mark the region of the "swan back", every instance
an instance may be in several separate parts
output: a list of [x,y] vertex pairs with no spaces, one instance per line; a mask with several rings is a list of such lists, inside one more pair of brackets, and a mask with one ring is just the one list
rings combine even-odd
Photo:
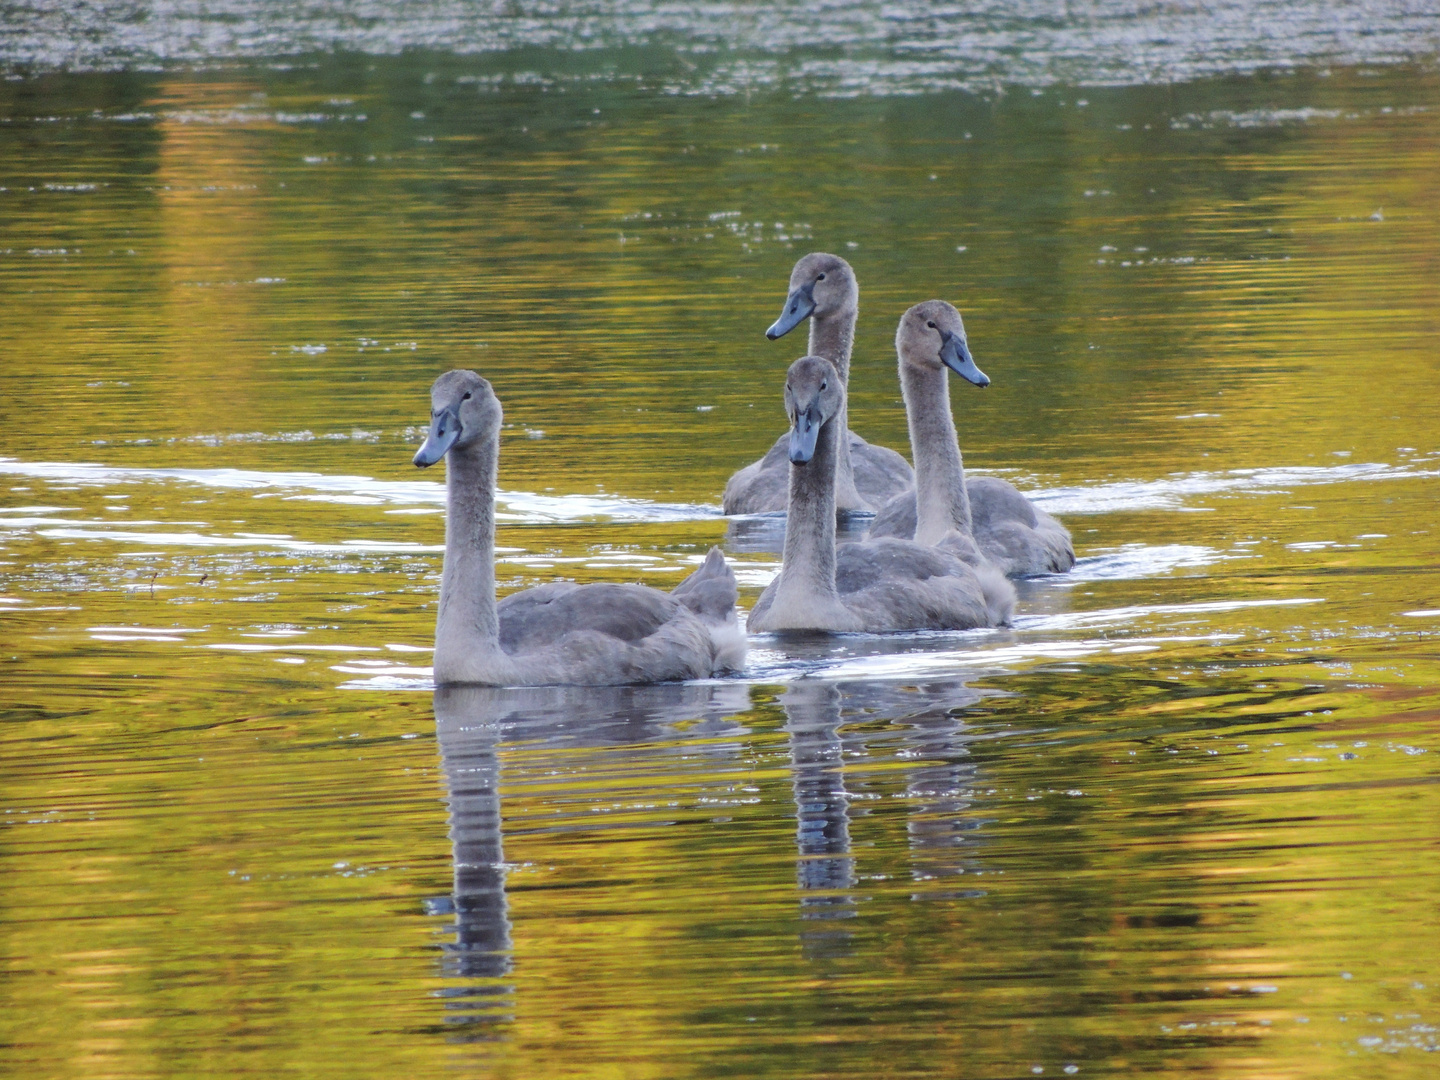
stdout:
[[499,644],[516,669],[515,686],[560,683],[607,685],[673,681],[707,677],[717,671],[711,635],[698,617],[671,595],[639,584],[553,582],[511,595],[499,603]]

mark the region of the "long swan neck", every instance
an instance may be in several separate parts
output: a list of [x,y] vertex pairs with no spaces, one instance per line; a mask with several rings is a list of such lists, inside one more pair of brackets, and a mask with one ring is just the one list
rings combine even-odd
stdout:
[[812,317],[810,321],[808,354],[824,357],[834,364],[842,380],[847,385],[859,306],[851,306],[822,318]]
[[972,533],[972,516],[956,429],[951,415],[947,372],[943,369],[920,369],[901,360],[899,373],[906,409],[914,464],[917,511],[916,542],[933,545],[950,531],[957,530],[968,536]]
[[[826,317],[810,319],[808,353],[829,359],[835,366],[842,382],[847,387],[859,306],[851,306]],[[864,500],[855,485],[849,437],[839,441],[838,451],[836,491],[838,508],[848,511],[872,511],[876,509]],[[848,396],[838,416],[838,430],[848,432]]]
[[436,681],[444,681],[456,662],[464,663],[466,657],[500,653],[494,565],[495,529],[495,503],[499,432],[462,448],[453,448],[446,456],[447,511],[445,551],[436,628]]
[[835,486],[839,424],[837,415],[826,422],[819,431],[815,450],[810,462],[804,465],[790,464],[788,503],[782,568],[774,602],[778,607],[794,603],[809,606],[819,597],[836,597],[836,543]]

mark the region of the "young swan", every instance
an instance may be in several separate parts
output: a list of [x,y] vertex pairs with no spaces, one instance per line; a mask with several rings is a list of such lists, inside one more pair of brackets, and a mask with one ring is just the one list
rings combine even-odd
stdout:
[[[809,354],[828,358],[836,367],[842,385],[847,386],[858,307],[858,287],[852,267],[841,257],[824,253],[812,253],[800,258],[791,273],[790,290],[780,317],[766,332],[767,339],[776,340],[809,318]],[[841,445],[837,471],[837,509],[842,512],[872,513],[887,500],[913,484],[913,475],[904,457],[892,450],[869,443],[848,429],[848,421],[842,415],[842,428],[849,436]],[[736,472],[727,484],[722,502],[726,514],[740,514],[785,511],[788,492],[788,433],[777,440],[764,458]]]
[[495,499],[501,406],[488,381],[471,371],[457,370],[442,374],[432,386],[432,419],[426,440],[413,459],[422,468],[448,455],[446,543],[436,627],[434,677],[438,685],[461,683],[515,686],[563,684],[613,685],[703,678],[742,665],[746,643],[736,615],[737,581],[718,548],[712,548],[702,566],[669,593],[635,584],[553,582],[496,600],[494,561]]
[[782,571],[761,595],[747,622],[751,632],[796,630],[880,632],[925,629],[967,629],[1007,623],[1015,602],[1014,588],[992,567],[974,568],[949,551],[895,538],[835,545],[835,492],[839,435],[843,421],[845,390],[834,365],[822,357],[808,356],[796,361],[788,371],[784,401],[792,425],[786,449],[791,468]]
[[1068,571],[1076,561],[1069,533],[1055,518],[1033,506],[1012,484],[994,477],[966,478],[950,406],[947,368],[979,387],[989,386],[990,379],[979,370],[969,352],[960,313],[951,305],[936,299],[912,306],[900,319],[896,337],[899,369],[915,465],[915,487],[889,501],[878,513],[868,536],[912,538],[922,544],[955,546],[955,534],[973,538],[981,554],[1008,576],[1025,576]]

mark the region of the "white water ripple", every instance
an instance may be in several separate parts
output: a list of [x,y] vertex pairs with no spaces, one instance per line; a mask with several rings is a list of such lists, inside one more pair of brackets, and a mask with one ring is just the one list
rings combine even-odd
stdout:
[[1134,543],[1125,545],[1113,551],[1089,555],[1079,559],[1066,575],[1055,575],[1051,580],[1056,584],[1076,583],[1105,580],[1134,580],[1158,577],[1178,570],[1205,567],[1221,561],[1256,557],[1252,552],[1224,552],[1202,545],[1149,545]]
[[1052,514],[1092,514],[1141,510],[1180,510],[1192,508],[1194,498],[1219,494],[1282,494],[1298,488],[1320,485],[1412,479],[1440,476],[1432,461],[1422,459],[1401,466],[1376,462],[1323,466],[1285,466],[1182,473],[1152,480],[1122,480],[1091,485],[1057,488],[1026,493],[1034,502]]
[[[30,462],[0,457],[0,474],[47,482],[58,486],[111,489],[140,484],[185,484],[214,489],[252,493],[255,498],[379,507],[389,514],[442,513],[446,497],[444,484],[432,480],[390,481],[355,475],[237,469],[131,468],[92,463]],[[1036,504],[1056,514],[1096,514],[1141,510],[1190,511],[1199,497],[1286,494],[1295,488],[1440,476],[1431,459],[1418,458],[1404,464],[1353,463],[1331,466],[1288,466],[1185,473],[1152,480],[1121,480],[1027,492]],[[75,512],[57,505],[0,506],[0,526],[54,538],[103,539],[172,546],[269,548],[316,553],[352,554],[356,552],[435,553],[440,547],[406,542],[300,540],[287,535],[239,533],[229,536],[194,530],[209,523],[199,521],[87,520],[58,516]],[[672,523],[713,519],[722,516],[715,505],[658,502],[618,496],[499,491],[496,518],[503,524],[628,523]],[[1142,579],[1252,556],[1249,552],[1182,544],[1155,545],[1133,544],[1085,556],[1059,582]],[[764,586],[779,569],[776,560],[741,560],[736,564],[743,586]],[[650,560],[629,554],[582,557],[528,556],[538,567],[566,561],[592,565],[596,559],[639,564]],[[511,561],[529,565],[525,556]]]
[[[128,468],[86,463],[29,462],[0,457],[0,473],[49,481],[97,488],[140,483],[179,482],[217,489],[244,490],[290,499],[361,505],[444,508],[446,497],[443,483],[432,481],[383,481],[361,476],[297,472],[270,472],[240,469]],[[496,520],[505,523],[559,523],[588,521],[679,522],[719,517],[719,508],[711,505],[666,503],[616,496],[590,495],[549,495],[498,490]]]

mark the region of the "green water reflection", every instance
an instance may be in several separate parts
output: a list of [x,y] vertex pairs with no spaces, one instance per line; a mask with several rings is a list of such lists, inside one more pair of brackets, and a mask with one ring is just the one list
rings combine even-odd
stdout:
[[[15,1076],[1048,1076],[1427,1077],[1437,1052],[1437,582],[1435,393],[1440,337],[1440,81],[1427,69],[1336,70],[1172,86],[838,100],[799,97],[671,98],[616,81],[532,86],[497,61],[417,54],[192,73],[46,76],[0,82],[0,853],[4,971],[0,1071]],[[968,465],[1006,474],[1067,520],[1083,560],[1071,580],[1024,585],[1017,628],[989,635],[783,647],[759,640],[748,680],[618,693],[463,694],[436,702],[423,687],[442,532],[437,503],[409,463],[435,373],[462,364],[491,377],[506,406],[502,589],[564,576],[669,583],[728,528],[712,509],[727,475],[767,447],[782,425],[778,380],[798,345],[764,341],[795,257],[812,248],[843,252],[862,283],[851,423],[870,439],[906,446],[891,340],[901,310],[934,294],[960,306],[990,390],[954,393]],[[734,542],[749,604],[775,559]]]

